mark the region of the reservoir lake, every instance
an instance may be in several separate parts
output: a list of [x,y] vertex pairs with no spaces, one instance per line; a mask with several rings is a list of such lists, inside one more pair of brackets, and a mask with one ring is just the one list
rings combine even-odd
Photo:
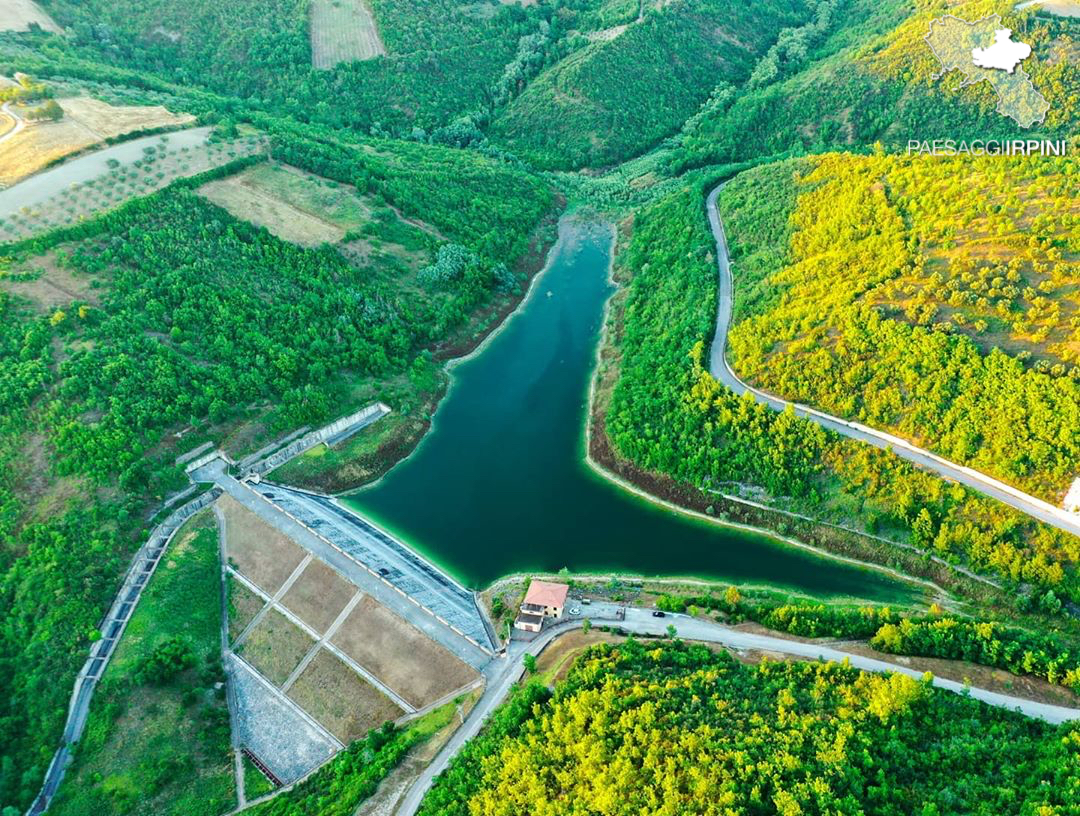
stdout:
[[770,584],[823,597],[851,596],[888,603],[912,601],[920,591],[881,572],[830,559],[758,534],[679,514],[635,496],[595,473],[585,462],[585,419],[606,301],[614,290],[608,275],[612,249],[609,229],[570,218],[560,223],[560,238],[522,307],[475,354],[452,367],[450,390],[439,406],[430,431],[415,452],[375,484],[343,499],[351,508],[391,532],[472,588],[482,588],[506,574],[529,571],[622,572],[653,576],[694,576],[738,583]]

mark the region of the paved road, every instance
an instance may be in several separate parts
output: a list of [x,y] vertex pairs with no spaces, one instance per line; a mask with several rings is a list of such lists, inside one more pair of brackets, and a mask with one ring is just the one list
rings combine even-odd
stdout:
[[[648,609],[626,608],[625,620],[616,620],[616,604],[595,604],[587,610],[593,625],[608,625],[638,634],[665,635],[668,625],[675,625],[678,637],[690,640],[715,643],[740,651],[754,650],[771,652],[808,660],[847,661],[856,668],[877,673],[899,673],[918,679],[923,677],[922,671],[812,643],[806,643],[731,629],[720,624],[676,614],[669,614],[664,618],[654,618]],[[529,643],[513,642],[504,656],[493,661],[488,672],[488,683],[484,694],[465,722],[413,784],[395,816],[414,816],[437,775],[446,769],[465,743],[479,732],[491,714],[504,700],[524,672],[522,658],[525,653],[537,655],[555,638],[582,625],[582,620],[572,620],[547,628],[539,638]],[[979,688],[969,687],[955,681],[934,677],[933,686],[955,693],[967,694],[987,704],[1007,709],[1054,724],[1080,719],[1080,710],[1032,701]]]
[[739,379],[726,360],[726,342],[732,319],[733,283],[729,254],[723,226],[717,210],[716,201],[723,184],[711,191],[707,199],[707,213],[716,243],[719,278],[718,310],[715,336],[710,351],[710,374],[737,394],[750,393],[758,401],[780,412],[793,405],[795,413],[841,435],[868,443],[880,448],[889,448],[900,457],[998,500],[1036,519],[1074,535],[1080,535],[1080,515],[1068,512],[973,469],[954,463],[896,436],[836,417],[797,403],[792,403],[752,387]]

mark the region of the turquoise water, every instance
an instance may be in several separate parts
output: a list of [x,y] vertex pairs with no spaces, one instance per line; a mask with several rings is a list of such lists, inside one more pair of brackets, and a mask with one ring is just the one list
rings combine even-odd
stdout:
[[375,485],[349,497],[348,502],[360,512],[391,531],[472,587],[481,587],[506,574],[527,570],[622,571],[644,574],[714,577],[735,582],[770,583],[823,596],[855,596],[892,603],[913,597],[912,588],[877,572],[826,559],[768,538],[666,511],[628,493],[596,475],[584,462],[587,398],[606,301],[613,290],[609,281],[610,235],[598,226],[563,222],[561,240],[523,308],[475,355],[453,368],[451,390],[437,411],[433,427],[416,452]]

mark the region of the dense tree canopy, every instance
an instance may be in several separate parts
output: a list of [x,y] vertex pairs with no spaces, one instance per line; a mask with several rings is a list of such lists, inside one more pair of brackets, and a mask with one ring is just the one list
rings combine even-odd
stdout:
[[640,643],[632,640],[619,646],[599,645],[586,652],[548,701],[525,690],[496,715],[489,729],[437,779],[420,812],[426,816],[514,816],[523,812],[556,816],[585,813],[636,814],[838,813],[923,814],[1070,813],[1077,804],[1077,734],[942,691],[903,675],[875,676],[836,664],[810,663],[745,665],[700,645]]

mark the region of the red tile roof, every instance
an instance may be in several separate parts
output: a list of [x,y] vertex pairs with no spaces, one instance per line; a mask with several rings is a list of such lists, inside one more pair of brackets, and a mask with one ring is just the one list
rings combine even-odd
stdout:
[[524,604],[533,604],[546,607],[564,607],[569,589],[568,585],[537,580],[532,580],[524,600]]

